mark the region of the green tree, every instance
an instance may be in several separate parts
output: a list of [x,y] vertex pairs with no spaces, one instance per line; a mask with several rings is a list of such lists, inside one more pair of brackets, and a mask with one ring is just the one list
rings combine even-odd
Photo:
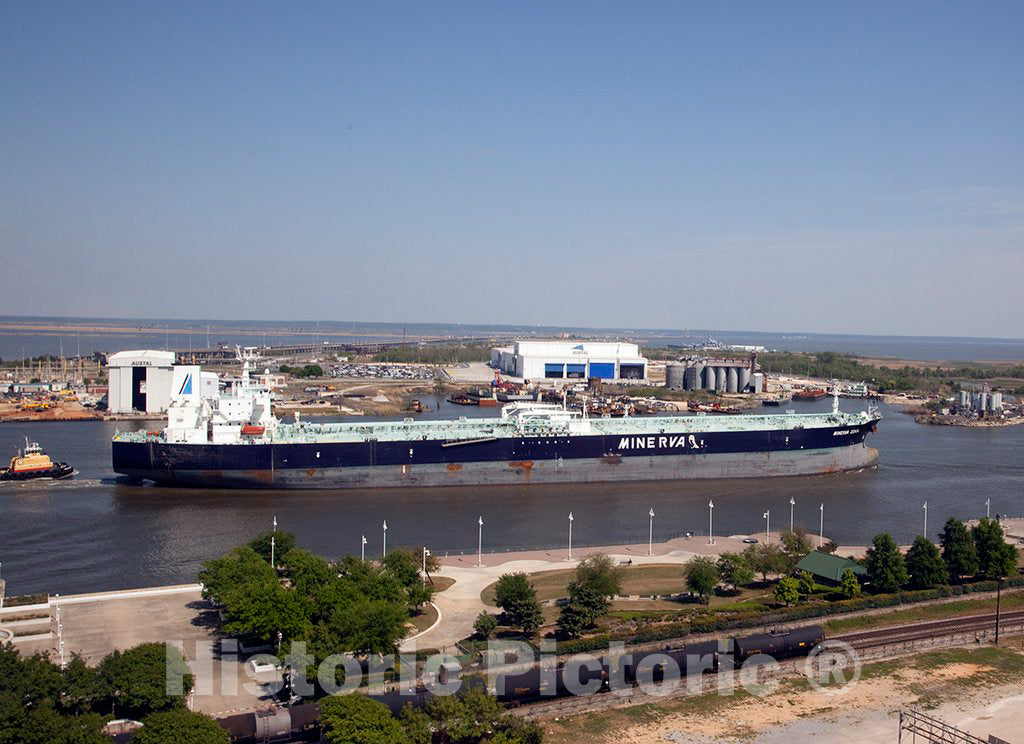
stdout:
[[711,593],[721,580],[719,572],[713,559],[705,556],[699,556],[689,560],[685,567],[686,588],[700,596],[703,601],[708,602]]
[[892,537],[887,533],[880,533],[873,538],[873,547],[867,550],[866,567],[869,581],[876,592],[895,592],[908,582],[908,574],[904,558]]
[[799,583],[795,578],[789,577],[782,577],[778,582],[774,591],[774,598],[778,601],[783,602],[788,606],[793,602],[798,601],[800,597]]
[[230,738],[227,731],[211,717],[201,713],[182,709],[149,714],[141,723],[145,724],[130,739],[131,744],[228,744]]
[[782,574],[789,568],[789,559],[777,545],[771,544],[756,544],[749,546],[744,550],[743,554],[751,568],[762,575],[762,582],[767,582],[768,574]]
[[1018,553],[1015,547],[1005,542],[1005,536],[1002,528],[998,521],[983,517],[971,530],[976,549],[980,574],[988,579],[1004,578],[1018,575]]
[[800,571],[798,578],[798,589],[801,594],[809,598],[815,591],[816,587],[813,575],[806,571]]
[[99,699],[103,697],[103,690],[100,678],[96,668],[88,666],[80,655],[73,653],[61,673],[62,681],[59,707],[62,712],[76,714],[88,712]]
[[473,624],[474,631],[483,639],[488,639],[495,630],[497,626],[497,618],[492,614],[482,610],[478,615]]
[[542,620],[542,611],[533,586],[528,580],[525,573],[503,574],[499,579],[496,586],[496,604],[503,609],[506,620],[506,624],[521,628],[525,634],[530,634],[539,627]]
[[541,730],[534,724],[507,713],[496,698],[477,688],[464,689],[459,694],[450,696],[435,696],[427,706],[425,711],[432,721],[436,736],[435,740],[449,744],[475,744],[479,742],[503,742],[507,744],[541,744]]
[[283,531],[266,531],[259,534],[249,542],[248,546],[269,563],[271,559],[271,543],[273,540],[273,549],[275,562],[280,563],[284,556],[296,546],[296,538],[293,532]]
[[433,723],[430,717],[426,712],[407,703],[403,707],[398,717],[399,723],[407,739],[410,744],[433,744]]
[[25,707],[50,707],[59,699],[62,685],[62,681],[59,668],[52,664],[47,657],[39,653],[23,658],[14,646],[9,642],[0,647],[0,693],[10,693]]
[[251,591],[257,591],[253,587],[264,589],[277,583],[277,577],[274,571],[269,565],[269,551],[266,559],[248,545],[234,549],[221,557],[206,561],[198,575],[198,579],[203,586],[203,596],[219,604],[227,605],[233,596]]
[[946,565],[949,577],[957,580],[972,577],[978,573],[979,566],[975,541],[962,521],[951,517],[945,524],[940,537],[940,543],[942,547],[942,558]]
[[299,593],[306,596],[313,596],[318,589],[331,581],[336,571],[327,560],[305,549],[293,547],[284,555],[278,554],[281,559],[276,561],[285,568],[285,575],[295,590]]
[[575,573],[575,584],[580,587],[585,587],[605,597],[615,596],[620,593],[620,573],[609,556],[599,553],[586,557],[577,565]]
[[855,574],[851,568],[846,568],[841,575],[838,588],[840,593],[847,597],[853,597],[859,594],[861,590],[860,584]]
[[598,618],[606,614],[608,609],[608,597],[598,588],[599,582],[581,583],[574,581],[569,586],[569,601],[561,610],[557,624],[559,632],[564,636],[571,638],[577,638],[583,630],[593,626]]
[[578,638],[592,623],[590,613],[580,604],[569,602],[561,608],[556,624],[557,631],[560,636],[570,639]]
[[789,558],[789,562],[793,566],[812,551],[812,547],[811,540],[805,528],[801,526],[797,526],[791,531],[788,529],[782,530],[781,537],[785,552]]
[[420,560],[418,552],[404,548],[398,548],[389,552],[382,562],[385,572],[391,575],[405,588],[422,583],[420,572]]
[[938,548],[930,540],[923,536],[918,536],[905,556],[906,569],[910,578],[910,587],[921,589],[948,583],[949,578],[946,565],[943,561]]
[[310,601],[296,591],[275,583],[267,587],[260,587],[245,593],[238,593],[225,608],[222,630],[230,635],[266,642],[275,642],[279,632],[283,641],[306,638],[310,625]]
[[359,693],[328,696],[319,701],[320,720],[323,738],[330,744],[408,744],[408,740],[398,720],[393,716],[386,705]]
[[[124,717],[141,718],[149,714],[183,707],[185,697],[192,688],[193,678],[180,651],[163,643],[143,643],[122,652],[116,650],[102,660],[98,668],[98,673],[112,700],[115,713]],[[181,694],[168,691],[167,679],[182,679]]]
[[731,586],[734,593],[738,591],[739,587],[748,585],[754,581],[755,574],[744,554],[726,552],[721,554],[716,564],[723,582]]
[[839,547],[839,545],[830,539],[829,541],[824,542],[822,546],[817,551],[828,554],[835,554]]
[[61,716],[51,707],[25,709],[16,729],[3,728],[0,732],[0,741],[9,741],[18,744],[109,744],[110,738],[103,734],[104,718],[95,713],[83,714],[71,716]]

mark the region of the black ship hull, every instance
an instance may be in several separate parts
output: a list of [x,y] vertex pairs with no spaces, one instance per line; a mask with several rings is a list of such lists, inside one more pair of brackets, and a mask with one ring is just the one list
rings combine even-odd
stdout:
[[570,436],[564,435],[475,439],[466,441],[425,440],[251,444],[170,444],[157,441],[139,442],[113,441],[113,468],[119,474],[166,484],[212,487],[295,488],[399,487],[414,486],[754,477],[815,474],[861,468],[877,460],[877,451],[865,445],[865,439],[875,422],[852,426],[688,433]]

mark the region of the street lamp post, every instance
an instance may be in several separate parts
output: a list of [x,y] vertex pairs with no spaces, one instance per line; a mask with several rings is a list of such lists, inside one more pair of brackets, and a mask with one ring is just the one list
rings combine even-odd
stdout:
[[368,542],[364,533],[361,537],[361,561],[365,563],[365,548]]
[[824,506],[822,501],[819,508],[820,516],[819,546],[818,544],[819,549],[823,546],[823,508]]
[[714,545],[715,543],[713,536],[713,511],[714,507],[713,500],[709,500],[708,506],[709,508],[709,545]]
[[763,515],[763,516],[766,521],[766,543],[770,542],[770,510],[766,510]]
[[277,522],[276,515],[273,518],[273,525],[271,543],[271,561],[270,561],[272,568],[275,564],[275,542]]
[[923,532],[923,536],[927,538],[928,533],[927,530],[927,515],[928,505],[926,500],[923,505],[924,518],[923,527],[924,531]]
[[568,530],[568,549],[567,560],[572,560],[572,526],[574,519],[572,512],[570,511],[568,518],[569,525]]
[[793,533],[794,531],[794,515],[795,499],[791,496],[789,500],[790,510],[790,532]]
[[426,567],[426,558],[430,555],[430,551],[424,545],[422,553],[422,570],[424,575],[423,580],[425,586],[427,578]]
[[478,567],[482,566],[482,528],[483,524],[482,515],[478,519],[478,558],[477,565]]
[[652,506],[649,511],[649,546],[648,555],[651,556],[653,548],[653,521],[655,514]]
[[383,525],[383,544],[382,557],[386,557],[386,548],[387,532],[388,528],[386,520],[384,520]]
[[991,499],[987,498],[985,502],[986,508],[986,518],[990,518],[990,505]]

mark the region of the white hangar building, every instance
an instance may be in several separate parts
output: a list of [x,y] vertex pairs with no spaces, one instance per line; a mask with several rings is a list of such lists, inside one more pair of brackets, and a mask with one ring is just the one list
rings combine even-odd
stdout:
[[505,374],[529,380],[587,379],[594,378],[611,381],[632,380],[645,380],[647,375],[647,360],[641,356],[637,344],[620,342],[530,341],[518,341],[511,347],[491,349],[491,365]]
[[[107,362],[109,382],[108,387],[108,410],[113,413],[127,413],[131,412],[160,413],[166,412],[171,398],[174,366],[176,357],[174,352],[155,350],[135,350],[118,352],[109,356]],[[218,376],[212,372],[202,372],[200,387],[202,397],[215,398],[218,394]]]

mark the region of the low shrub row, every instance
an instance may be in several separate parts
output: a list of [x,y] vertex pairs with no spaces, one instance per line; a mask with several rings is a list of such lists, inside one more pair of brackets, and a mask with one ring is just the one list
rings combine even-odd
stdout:
[[[707,615],[695,617],[690,620],[661,624],[641,629],[632,633],[611,633],[557,643],[558,654],[582,653],[606,648],[610,642],[616,641],[630,645],[682,638],[690,634],[699,634],[769,625],[779,625],[810,619],[923,602],[933,600],[996,591],[997,581],[979,581],[971,583],[938,587],[923,590],[903,591],[890,594],[866,595],[837,601],[799,605],[771,612],[734,612],[722,617]],[[1003,581],[1004,588],[1024,586],[1024,576]]]

